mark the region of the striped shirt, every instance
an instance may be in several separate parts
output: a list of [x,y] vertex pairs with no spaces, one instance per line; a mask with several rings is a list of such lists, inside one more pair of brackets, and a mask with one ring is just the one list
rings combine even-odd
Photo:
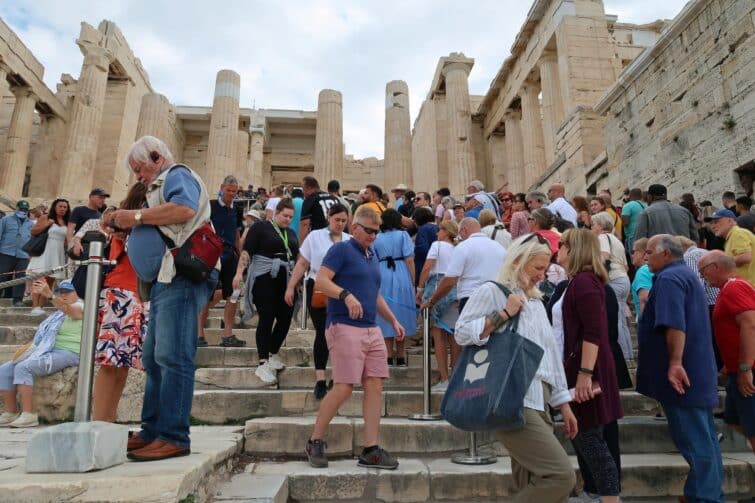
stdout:
[[[559,355],[554,336],[542,301],[538,299],[527,299],[522,308],[517,333],[534,342],[544,349],[543,357],[535,376],[524,398],[524,406],[533,410],[545,411],[542,381],[551,386],[551,397],[549,403],[552,407],[558,407],[572,399],[567,388],[565,373],[562,362],[562,355]],[[463,346],[474,344],[478,346],[485,345],[490,338],[480,339],[488,315],[495,310],[500,310],[505,307],[507,299],[498,287],[489,281],[477,288],[467,302],[456,324],[454,336],[457,343]],[[515,290],[515,293],[523,294],[522,290]]]
[[708,251],[691,245],[683,255],[683,259],[685,263],[698,277],[704,289],[708,306],[714,306],[719,294],[719,289],[711,286],[700,275],[698,268],[699,259]]

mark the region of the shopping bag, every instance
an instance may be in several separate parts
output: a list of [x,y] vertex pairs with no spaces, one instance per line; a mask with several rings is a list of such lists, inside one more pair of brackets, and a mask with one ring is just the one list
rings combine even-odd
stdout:
[[[485,346],[468,345],[464,347],[441,404],[441,414],[450,424],[465,431],[512,430],[524,427],[523,400],[540,364],[544,351],[539,345],[517,333],[519,319],[518,314],[499,330],[491,334]],[[507,297],[510,293],[505,287],[496,283]]]

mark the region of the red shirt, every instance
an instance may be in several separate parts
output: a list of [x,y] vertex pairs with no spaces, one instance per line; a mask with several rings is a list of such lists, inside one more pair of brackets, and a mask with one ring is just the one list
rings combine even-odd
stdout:
[[713,312],[714,335],[727,372],[736,373],[739,367],[740,331],[735,319],[738,314],[755,309],[755,288],[748,282],[740,278],[732,278],[723,285]]
[[117,260],[117,265],[106,275],[103,286],[107,287],[118,288],[133,292],[137,292],[137,278],[134,270],[124,249],[125,245],[124,241],[114,238],[111,240],[110,255],[109,260]]

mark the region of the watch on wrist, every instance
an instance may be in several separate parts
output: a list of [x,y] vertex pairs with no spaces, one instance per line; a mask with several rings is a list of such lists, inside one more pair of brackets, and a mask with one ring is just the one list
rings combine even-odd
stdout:
[[744,363],[740,363],[739,366],[739,373],[744,373],[752,371],[752,367],[750,364]]
[[352,293],[345,289],[342,289],[338,296],[339,300],[344,301],[346,297],[348,297]]
[[138,210],[134,215],[134,219],[137,224],[141,224],[143,215],[141,210]]

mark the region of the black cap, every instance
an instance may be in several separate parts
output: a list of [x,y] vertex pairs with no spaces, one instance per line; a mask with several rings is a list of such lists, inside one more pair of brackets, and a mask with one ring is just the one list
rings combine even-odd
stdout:
[[648,189],[648,194],[652,196],[661,197],[666,197],[667,193],[667,189],[664,185],[660,184],[652,184]]
[[102,188],[96,188],[92,189],[89,195],[90,197],[93,196],[103,196],[109,199],[110,195],[110,194]]

